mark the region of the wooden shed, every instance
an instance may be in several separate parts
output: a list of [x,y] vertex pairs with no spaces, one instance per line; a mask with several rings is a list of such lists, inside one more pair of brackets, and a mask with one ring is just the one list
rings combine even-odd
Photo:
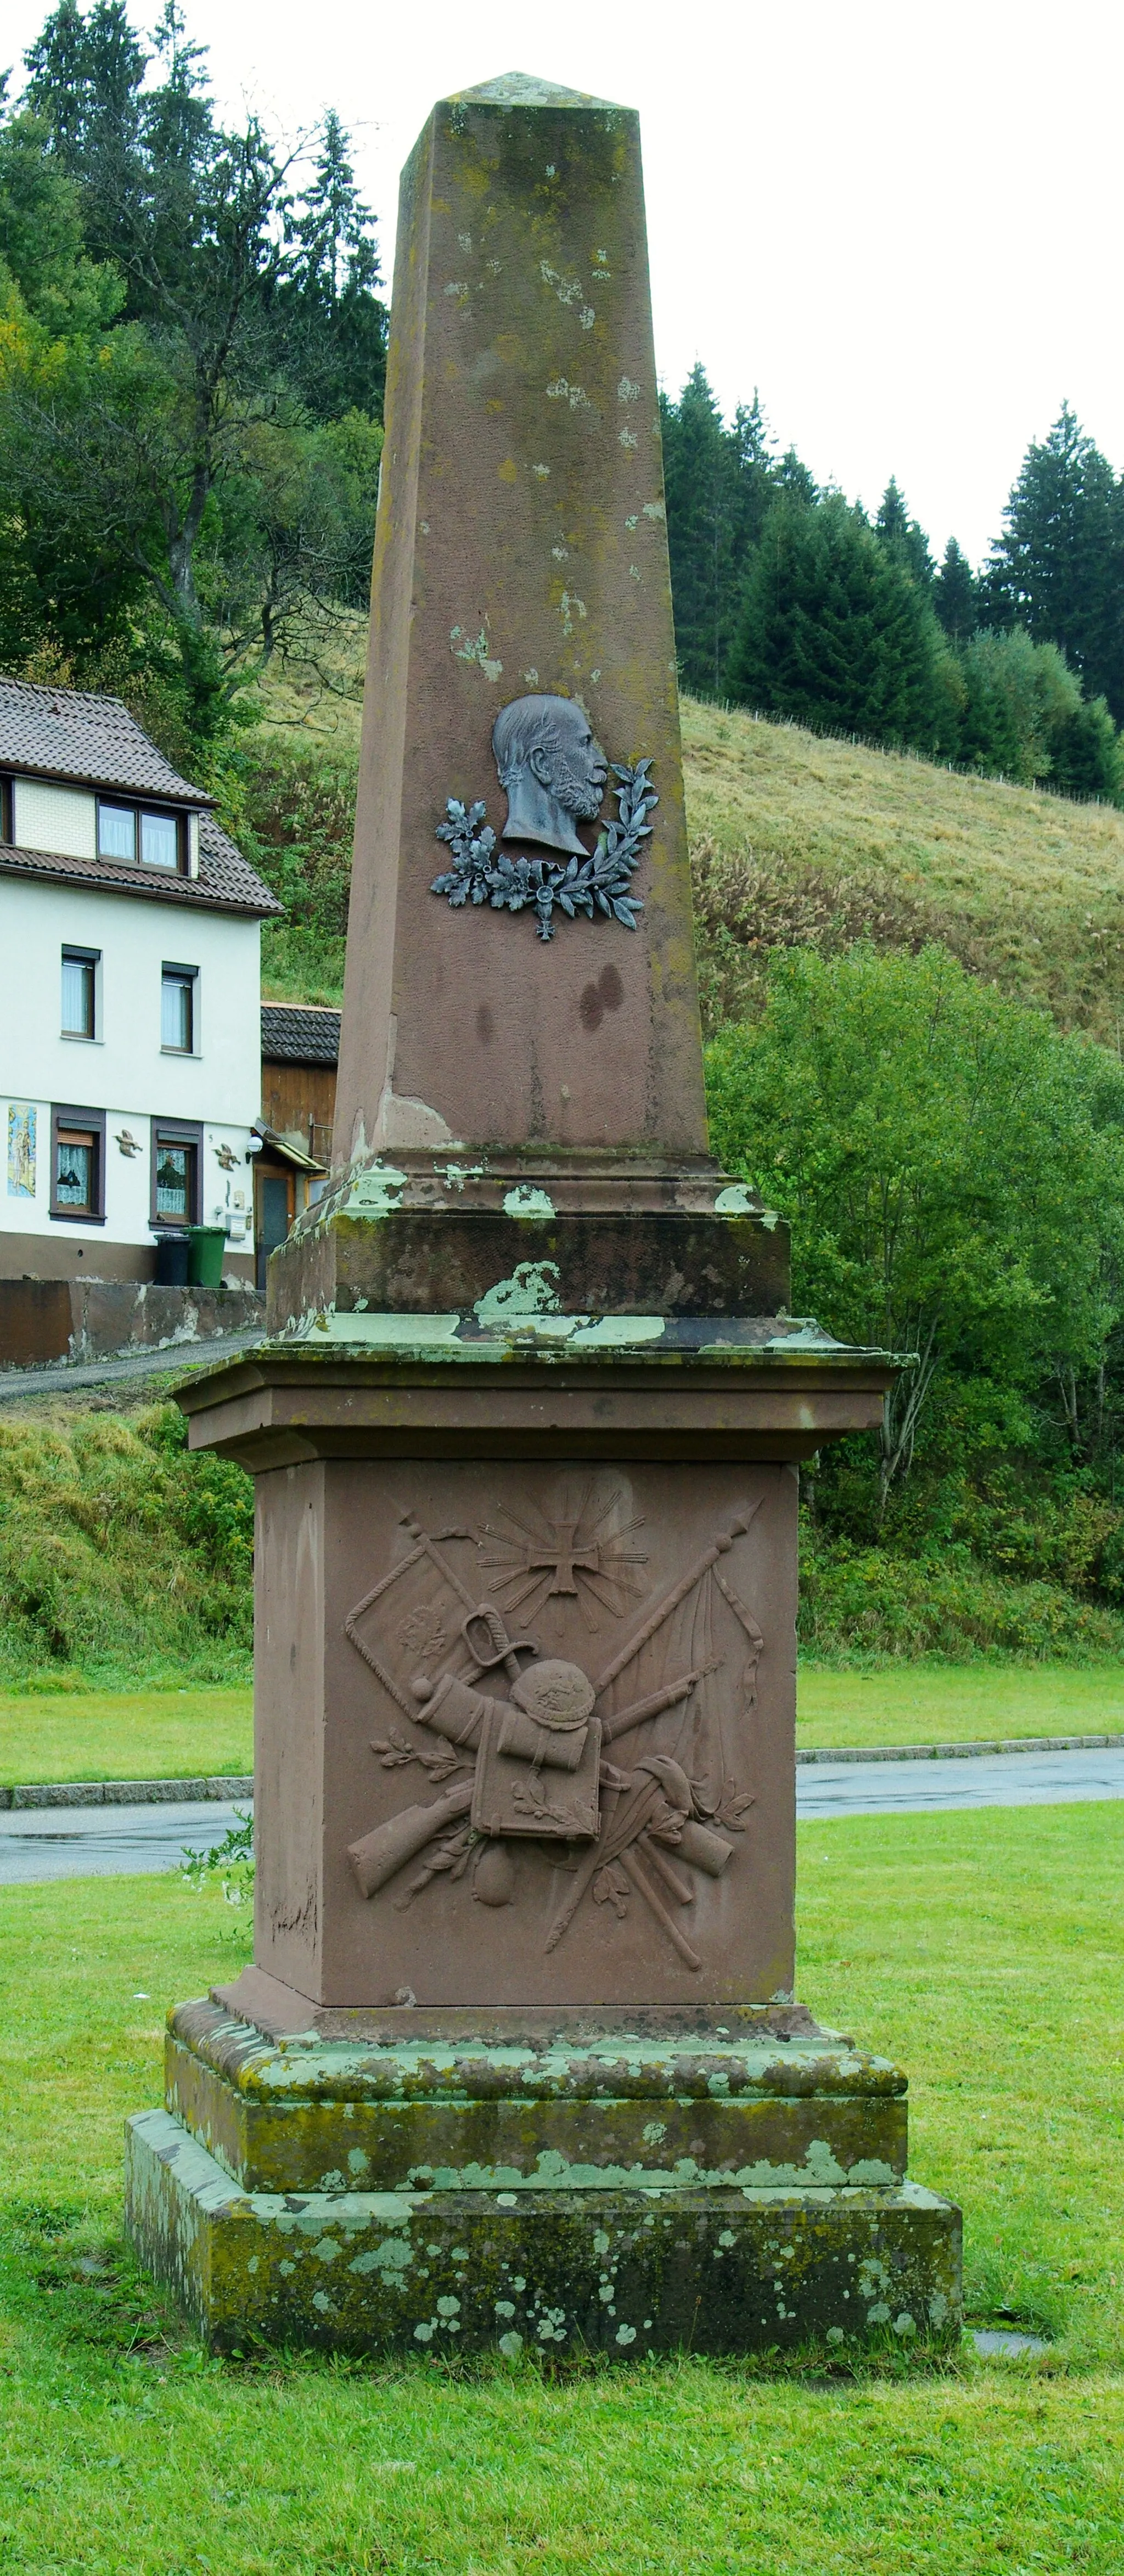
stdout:
[[259,1132],[263,1142],[255,1163],[255,1234],[259,1285],[264,1287],[267,1256],[286,1236],[295,1216],[314,1198],[330,1161],[341,1015],[338,1010],[319,1006],[264,1004],[261,1009],[262,1104]]

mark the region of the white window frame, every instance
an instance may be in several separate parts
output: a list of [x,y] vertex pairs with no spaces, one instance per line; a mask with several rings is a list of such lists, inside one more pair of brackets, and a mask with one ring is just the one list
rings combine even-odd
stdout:
[[[200,971],[197,965],[162,960],[161,973],[160,1016],[160,1052],[165,1055],[178,1057],[184,1060],[198,1056],[200,1051]],[[163,1014],[165,989],[172,984],[179,986],[187,984],[190,990],[191,1044],[186,1048],[171,1044],[165,1039]]]
[[[60,1037],[65,1043],[96,1044],[102,1043],[102,952],[73,942],[63,941],[60,954]],[[67,1028],[63,1023],[64,1006],[62,996],[62,986],[68,962],[86,967],[90,970],[92,990],[92,1029],[85,1031]]]

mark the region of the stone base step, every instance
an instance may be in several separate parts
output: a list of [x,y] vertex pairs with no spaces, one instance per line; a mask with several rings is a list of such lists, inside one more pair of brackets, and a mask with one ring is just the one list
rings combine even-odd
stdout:
[[149,2110],[126,2124],[126,2226],[137,2257],[171,2290],[209,2347],[225,2351],[257,2340],[357,2351],[463,2352],[496,2349],[513,2361],[526,2350],[598,2351],[617,2360],[682,2348],[712,2355],[798,2345],[815,2338],[854,2349],[888,2336],[953,2343],[961,2331],[961,2219],[957,2208],[919,2187],[764,2189],[670,2187],[359,2192],[246,2192],[169,2112]]
[[379,2192],[559,2189],[889,2187],[904,2179],[907,2167],[907,2080],[901,2069],[821,2030],[782,2040],[770,2031],[735,2040],[699,2030],[669,2040],[612,2032],[544,2045],[402,2039],[374,2046],[333,2039],[277,2042],[209,2001],[178,2006],[170,2017],[165,2053],[165,2106],[249,2192],[322,2191],[349,2187]]

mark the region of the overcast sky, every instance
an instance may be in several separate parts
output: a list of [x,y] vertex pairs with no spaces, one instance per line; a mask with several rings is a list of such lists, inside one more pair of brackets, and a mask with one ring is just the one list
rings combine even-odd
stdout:
[[[515,68],[639,107],[642,117],[658,367],[671,393],[700,358],[727,413],[757,385],[780,445],[795,444],[816,475],[874,507],[892,471],[939,552],[952,532],[976,561],[986,550],[1028,439],[1044,435],[1066,396],[1119,471],[1124,465],[1124,343],[1120,315],[1120,124],[1124,63],[1124,12],[1089,0],[835,0],[690,0],[674,9],[644,0],[571,0],[547,13],[513,0],[421,0],[391,10],[358,0],[184,0],[190,31],[207,45],[218,99],[233,112],[247,102],[288,130],[336,104],[353,134],[356,171],[379,218],[384,270],[391,274],[398,171],[435,97]],[[47,9],[6,0],[1,61],[17,60]],[[130,3],[135,25],[152,26],[159,6]]]

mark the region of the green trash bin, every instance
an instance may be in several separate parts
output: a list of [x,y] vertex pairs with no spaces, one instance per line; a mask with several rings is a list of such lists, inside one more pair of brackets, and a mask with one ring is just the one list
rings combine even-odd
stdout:
[[221,1286],[223,1265],[227,1239],[225,1229],[221,1227],[196,1226],[188,1230],[188,1266],[187,1275],[189,1284],[209,1288]]

